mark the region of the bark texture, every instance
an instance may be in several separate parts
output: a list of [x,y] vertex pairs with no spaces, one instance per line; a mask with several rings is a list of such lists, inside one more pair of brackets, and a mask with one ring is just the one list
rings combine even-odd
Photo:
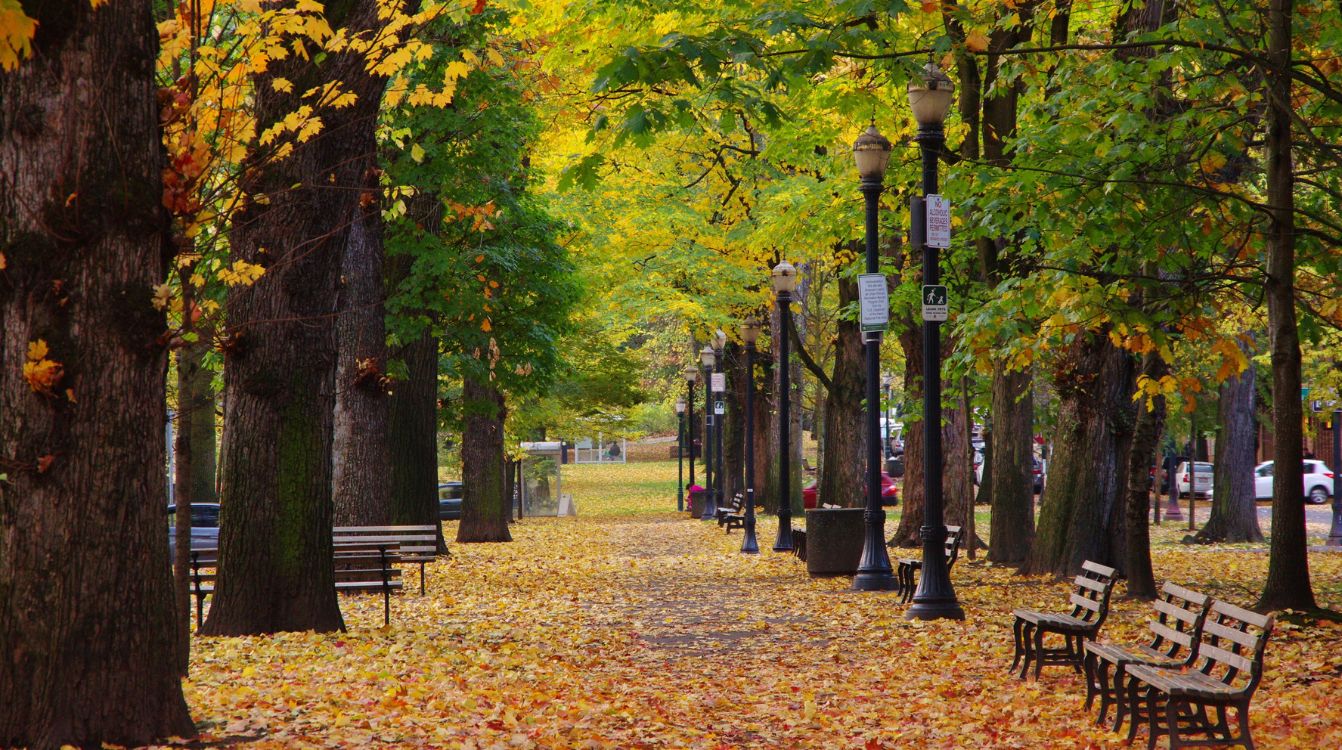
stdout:
[[376,211],[359,211],[348,228],[343,249],[337,330],[336,400],[333,418],[333,487],[334,521],[336,525],[385,525],[392,522],[391,484],[385,480],[393,470],[388,440],[389,384],[386,375],[386,332],[384,314],[383,247],[380,214]]
[[1134,376],[1131,356],[1110,344],[1105,330],[1078,337],[1065,354],[1053,379],[1059,398],[1059,413],[1049,480],[1042,497],[1037,534],[1022,571],[1031,574],[1050,573],[1061,576],[1075,575],[1085,560],[1121,567],[1123,559],[1122,517],[1125,458],[1130,447],[1135,416],[1132,399]]
[[456,541],[460,543],[512,541],[508,526],[510,514],[510,498],[505,495],[505,461],[503,449],[503,427],[505,416],[504,396],[493,386],[468,377],[463,380],[463,407],[466,415],[462,438],[462,459],[464,492],[462,516]]
[[1265,166],[1270,219],[1266,237],[1267,259],[1265,294],[1267,300],[1273,381],[1274,481],[1269,570],[1264,589],[1257,606],[1262,609],[1314,609],[1316,604],[1311,587],[1306,549],[1305,512],[1298,493],[1303,485],[1302,449],[1301,362],[1294,293],[1295,240],[1291,133],[1291,53],[1293,3],[1289,0],[1270,0],[1268,22],[1268,106]]
[[[1150,552],[1149,520],[1148,511],[1151,506],[1151,490],[1150,471],[1152,456],[1164,427],[1166,404],[1164,396],[1152,398],[1150,404],[1138,405],[1132,443],[1126,458],[1125,483],[1125,566],[1128,596],[1145,599],[1154,599],[1157,593]],[[1168,373],[1168,367],[1158,350],[1144,354],[1141,374],[1156,382]]]
[[[190,480],[187,486],[190,503],[212,503],[218,501],[217,482],[217,436],[216,401],[213,384],[213,373],[204,366],[204,356],[209,346],[207,332],[200,332],[202,342],[178,349],[179,367],[182,371],[179,380],[180,412],[188,412],[189,426],[183,421],[178,428],[189,435]],[[183,453],[179,450],[177,461],[182,459]]]
[[1034,532],[1033,452],[1033,417],[1032,376],[1027,372],[1009,370],[1000,362],[994,365],[992,385],[992,402],[993,426],[990,436],[990,459],[985,467],[991,474],[992,501],[988,559],[996,563],[1019,564],[1025,560],[1032,544]]
[[[824,436],[823,453],[820,460],[820,477],[817,493],[820,502],[848,507],[865,507],[866,438],[864,426],[865,382],[864,349],[857,320],[840,319],[838,323],[834,346],[834,363],[824,410]],[[857,281],[841,277],[838,282],[840,308],[857,302]]]
[[901,511],[899,522],[891,538],[900,547],[921,547],[920,528],[923,523],[926,492],[924,461],[925,445],[923,420],[921,411],[924,368],[922,348],[923,333],[921,323],[910,318],[905,320],[898,337],[905,361],[904,428],[904,456],[905,474],[902,486]]
[[[255,81],[258,131],[294,111],[301,102],[299,91],[334,80],[358,96],[355,105],[322,111],[323,133],[297,146],[287,159],[260,163],[248,170],[243,192],[267,196],[267,202],[251,201],[236,218],[230,240],[234,254],[267,270],[255,284],[231,289],[225,306],[230,327],[225,342],[225,416],[220,533],[220,566],[213,603],[202,632],[211,635],[240,635],[295,630],[331,631],[344,629],[335,591],[332,558],[332,439],[337,353],[335,319],[341,263],[353,228],[362,227],[378,204],[360,199],[377,193],[374,128],[384,80],[366,73],[366,60],[358,54],[331,54],[317,65],[300,59],[275,62]],[[376,0],[357,0],[328,10],[328,20],[355,35],[379,28]],[[277,76],[305,82],[290,93],[277,92],[270,82]]]
[[[115,1],[95,10],[84,0],[24,5],[39,23],[31,58],[14,71],[0,73],[0,249],[7,267],[0,271],[0,472],[8,476],[0,485],[0,746],[50,747],[149,744],[159,738],[195,734],[181,688],[175,613],[165,525],[166,320],[152,305],[153,290],[168,274],[167,219],[159,204],[162,158],[153,78],[157,36],[148,0]],[[46,377],[24,378],[24,364],[43,366]],[[40,340],[48,349],[42,358],[31,347]]]
[[408,374],[407,380],[394,383],[388,406],[388,449],[391,456],[390,481],[391,523],[410,525],[435,524],[438,528],[439,552],[446,552],[446,547],[438,514],[437,394],[438,358],[437,342],[428,330],[402,349],[401,355],[405,362]]
[[1208,520],[1194,538],[1199,542],[1262,542],[1264,538],[1258,523],[1253,470],[1255,463],[1256,433],[1255,411],[1256,377],[1254,368],[1251,363],[1244,372],[1222,384],[1220,391],[1212,505]]

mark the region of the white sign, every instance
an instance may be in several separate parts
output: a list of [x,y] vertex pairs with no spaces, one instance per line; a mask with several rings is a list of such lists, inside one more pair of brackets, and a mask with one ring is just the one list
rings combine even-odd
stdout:
[[718,393],[725,392],[726,388],[726,373],[713,373],[711,376],[711,388],[713,392]]
[[948,320],[948,293],[945,285],[923,285],[922,290],[922,319],[927,322],[942,322]]
[[714,404],[714,411],[716,415],[725,415],[725,402],[721,400],[717,400]]
[[886,278],[881,274],[862,274],[858,276],[858,287],[860,307],[860,327],[863,332],[886,330],[889,320],[889,304]]
[[951,213],[949,200],[939,195],[929,195],[925,197],[926,217],[926,245],[930,247],[946,249],[951,247]]

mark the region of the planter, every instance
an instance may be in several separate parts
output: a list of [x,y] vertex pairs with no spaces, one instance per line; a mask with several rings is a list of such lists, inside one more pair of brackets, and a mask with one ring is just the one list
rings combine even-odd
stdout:
[[812,577],[852,576],[857,572],[864,546],[864,508],[844,508],[830,509],[806,509],[806,523],[807,571]]
[[689,493],[688,498],[687,509],[691,517],[698,518],[702,516],[707,500],[709,493],[705,488],[704,490],[694,490]]

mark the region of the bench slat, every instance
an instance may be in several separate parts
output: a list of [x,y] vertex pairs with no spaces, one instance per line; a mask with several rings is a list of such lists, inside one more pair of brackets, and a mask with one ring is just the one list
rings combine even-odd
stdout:
[[1157,599],[1152,603],[1155,610],[1168,616],[1190,625],[1194,623],[1200,614],[1200,611],[1191,611],[1188,609],[1164,600]]
[[1101,592],[1105,590],[1106,586],[1104,582],[1083,576],[1077,575],[1074,580],[1074,585],[1090,589],[1094,591]]
[[1212,606],[1212,611],[1221,613],[1259,628],[1266,628],[1269,621],[1269,617],[1257,613],[1217,599]]
[[1072,605],[1083,608],[1092,612],[1098,613],[1101,608],[1101,603],[1095,600],[1076,594],[1070,594],[1070,601]]
[[1083,570],[1089,571],[1105,578],[1113,578],[1117,572],[1114,568],[1087,560],[1083,562]]
[[1253,650],[1257,645],[1259,637],[1227,626],[1209,618],[1204,625],[1204,632],[1226,639]]
[[1199,656],[1246,672],[1250,671],[1254,663],[1249,659],[1205,642],[1199,645]]
[[1166,582],[1162,587],[1163,591],[1183,600],[1193,606],[1199,608],[1205,606],[1209,600],[1208,596],[1171,582]]
[[1185,648],[1191,648],[1193,641],[1193,632],[1178,631],[1163,624],[1157,621],[1151,621],[1148,623],[1153,633],[1169,641],[1176,643]]

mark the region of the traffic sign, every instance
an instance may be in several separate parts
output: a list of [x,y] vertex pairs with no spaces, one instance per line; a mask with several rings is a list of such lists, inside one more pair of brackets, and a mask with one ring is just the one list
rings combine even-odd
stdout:
[[716,393],[726,392],[726,373],[713,373],[711,376],[711,390]]
[[944,249],[951,247],[951,213],[949,200],[942,195],[927,195],[925,200],[926,210],[926,246]]
[[923,285],[922,290],[922,320],[929,322],[943,322],[948,320],[948,296],[947,287],[943,285]]
[[889,320],[889,303],[886,279],[882,273],[858,275],[858,285],[860,309],[860,327],[863,332],[886,330]]
[[714,403],[714,413],[717,415],[721,415],[725,414],[725,402],[722,400],[716,400]]

